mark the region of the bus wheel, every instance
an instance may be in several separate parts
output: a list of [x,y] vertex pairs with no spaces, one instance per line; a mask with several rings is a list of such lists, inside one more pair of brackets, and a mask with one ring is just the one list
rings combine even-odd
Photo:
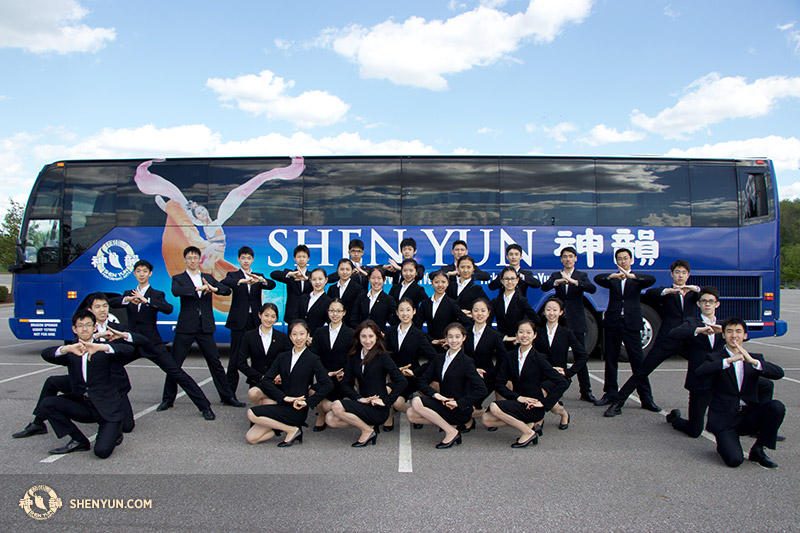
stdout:
[[643,352],[645,356],[649,353],[653,346],[655,338],[660,328],[662,320],[659,314],[651,307],[647,305],[642,305],[642,313],[644,325],[641,335]]
[[587,329],[585,336],[585,345],[586,353],[590,356],[598,345],[599,335],[599,330],[597,320],[594,314],[589,309],[585,308],[584,310],[586,319]]

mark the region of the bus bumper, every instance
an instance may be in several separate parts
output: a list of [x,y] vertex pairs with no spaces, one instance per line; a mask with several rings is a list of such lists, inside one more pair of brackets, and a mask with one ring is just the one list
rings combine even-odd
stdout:
[[780,320],[775,320],[775,336],[782,336],[786,334],[788,330],[788,325],[786,321]]

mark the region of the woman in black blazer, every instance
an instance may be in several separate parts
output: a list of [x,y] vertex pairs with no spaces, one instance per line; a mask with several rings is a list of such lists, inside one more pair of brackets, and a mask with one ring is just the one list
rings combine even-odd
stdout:
[[[571,378],[585,366],[588,360],[584,346],[570,329],[563,325],[564,305],[560,299],[552,297],[545,301],[543,312],[546,322],[545,326],[535,340],[536,351],[542,354],[555,369],[571,383]],[[553,408],[551,412],[560,416],[559,429],[564,430],[568,429],[570,416],[560,401]],[[571,347],[575,362],[568,368],[568,352]],[[552,386],[551,382],[544,382],[543,388],[548,395]],[[537,432],[541,434],[541,427],[537,427]]]
[[[449,281],[446,273],[440,270],[431,274],[431,279],[435,294],[421,303],[416,318],[416,324],[421,328],[423,324],[427,324],[427,335],[438,353],[443,353],[445,349],[445,327],[454,322],[458,322],[466,328],[472,326],[472,322],[458,306],[457,302],[446,294]],[[433,304],[437,305],[435,314]]]
[[[402,262],[400,272],[402,277],[400,282],[392,285],[389,294],[398,302],[404,298],[409,298],[412,302],[415,310],[417,310],[422,301],[428,298],[426,292],[418,283],[418,266],[414,259],[407,259]],[[393,324],[399,322],[394,319]]]
[[[445,435],[442,441],[436,445],[437,449],[449,448],[461,442],[461,433],[456,426],[466,424],[471,420],[475,403],[488,394],[482,380],[475,368],[473,360],[464,353],[462,346],[466,336],[466,329],[460,323],[453,323],[445,328],[446,339],[449,349],[447,353],[437,355],[418,382],[420,391],[429,397],[416,397],[412,400],[411,405],[406,414],[410,422],[418,424],[433,424],[442,429]],[[435,381],[439,382],[440,393],[433,389],[430,384]]]
[[[549,364],[543,355],[539,354],[532,346],[536,337],[536,326],[531,320],[523,320],[518,326],[516,337],[519,342],[519,348],[506,354],[498,372],[496,388],[507,400],[492,402],[488,412],[483,415],[482,422],[488,427],[510,426],[520,431],[521,435],[511,446],[515,448],[519,448],[538,444],[538,434],[529,425],[543,418],[545,412],[553,407],[568,386],[566,379]],[[549,380],[553,383],[550,393],[545,397],[542,390],[542,385],[545,380]],[[508,381],[512,383],[513,389],[506,386]]]
[[[473,303],[471,313],[474,323],[473,327],[468,330],[467,336],[464,346],[465,353],[473,359],[477,370],[483,380],[487,390],[487,397],[495,388],[495,380],[498,368],[506,352],[502,334],[493,329],[488,322],[492,308],[490,302],[485,298],[479,298]],[[483,397],[475,406],[476,411],[475,416],[482,416],[483,412],[482,404],[486,397]],[[474,422],[464,429],[470,430],[474,428]],[[497,401],[503,399],[499,394],[495,393]],[[477,336],[478,342],[474,342]]]
[[[407,385],[393,405],[393,409],[383,426],[384,431],[390,431],[394,429],[393,420],[393,411],[406,412],[410,405],[408,401],[413,393],[418,390],[417,377],[422,375],[430,362],[436,356],[436,352],[424,332],[412,323],[416,312],[413,301],[408,298],[403,298],[398,305],[396,313],[400,321],[399,325],[391,327],[386,331],[385,338],[387,348],[392,358],[407,380]],[[425,365],[420,366],[420,356],[426,359]]]
[[328,280],[334,284],[329,286],[327,292],[328,296],[332,299],[340,298],[345,308],[345,324],[352,328],[356,326],[358,318],[357,303],[360,295],[364,292],[360,281],[352,278],[353,270],[353,265],[349,258],[344,258],[339,260],[335,277],[332,273]]
[[333,402],[345,397],[341,387],[341,382],[344,376],[344,370],[347,354],[351,346],[353,337],[353,330],[344,324],[346,313],[345,307],[342,301],[337,298],[331,301],[328,307],[329,325],[319,328],[314,336],[310,347],[312,351],[318,355],[334,386],[333,390],[320,403],[317,407],[317,418],[313,431],[317,432],[325,430],[327,426],[325,419],[326,414],[331,410]]
[[383,291],[383,289],[386,279],[385,271],[379,266],[374,266],[369,269],[368,273],[369,291],[360,295],[357,303],[358,321],[359,324],[365,320],[370,319],[377,323],[382,331],[386,329],[387,325],[394,315],[396,310],[396,303],[394,299]]
[[291,350],[291,344],[286,334],[273,327],[278,319],[278,307],[272,303],[264,303],[259,310],[260,327],[246,332],[242,340],[239,357],[239,369],[246,377],[247,384],[251,387],[248,392],[249,400],[252,405],[264,405],[269,399],[265,391],[257,386],[262,380],[279,354]]
[[[406,379],[385,349],[382,338],[383,334],[376,323],[369,319],[361,323],[354,333],[353,341],[346,363],[342,388],[347,398],[335,401],[331,410],[326,417],[327,424],[333,428],[356,427],[361,431],[360,438],[351,446],[360,447],[376,443],[379,424],[386,420],[391,407],[407,384]],[[391,391],[387,392],[387,377],[389,378],[388,387]],[[354,387],[357,382],[358,390]]]
[[473,258],[468,255],[463,255],[457,260],[458,276],[449,285],[447,291],[447,295],[454,299],[457,303],[460,309],[469,317],[472,309],[472,304],[479,298],[487,299],[486,293],[481,286],[475,283],[473,276],[475,269],[475,263]]
[[516,341],[515,336],[519,322],[525,319],[531,320],[534,324],[538,324],[538,316],[529,303],[526,297],[516,289],[519,282],[519,277],[513,267],[505,267],[500,274],[503,290],[492,302],[493,309],[498,331],[505,335],[504,340],[509,350]]
[[[302,425],[306,420],[309,408],[313,408],[332,390],[333,385],[319,358],[307,346],[309,331],[307,324],[301,320],[295,320],[288,326],[289,337],[293,345],[292,350],[283,353],[278,356],[258,387],[266,391],[273,403],[251,407],[248,411],[248,419],[253,425],[246,435],[247,443],[256,444],[270,439],[275,436],[275,431],[287,432],[285,440],[277,444],[281,447],[292,446],[295,442],[302,443]],[[275,385],[274,380],[279,375],[281,379],[281,390]],[[310,386],[314,393],[307,398]],[[317,382],[311,387],[315,377]]]
[[323,268],[315,268],[309,275],[312,288],[311,293],[301,295],[298,303],[297,316],[306,322],[310,329],[310,334],[312,339],[318,328],[324,326],[328,319],[328,306],[330,302],[330,297],[324,291],[327,280],[327,276]]

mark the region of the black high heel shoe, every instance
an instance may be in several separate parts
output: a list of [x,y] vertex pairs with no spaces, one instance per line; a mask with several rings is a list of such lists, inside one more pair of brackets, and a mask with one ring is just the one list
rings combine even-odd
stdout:
[[303,439],[303,435],[302,428],[299,428],[292,439],[288,441],[282,441],[276,445],[279,447],[290,447],[296,442],[301,445]]
[[313,432],[320,432],[325,430],[326,428],[327,430],[327,423],[324,423],[320,426],[316,425],[315,424],[313,428]]
[[513,448],[522,448],[526,447],[532,443],[535,447],[538,443],[538,434],[534,432],[534,435],[525,441],[523,442],[516,441],[510,445]]
[[422,429],[423,428],[423,424],[421,424],[413,423],[412,426],[413,429],[418,430]]
[[532,428],[535,432],[537,435],[542,436],[543,434],[543,424],[540,424],[536,425]]
[[454,445],[460,445],[462,441],[462,436],[460,432],[458,432],[456,437],[455,437],[446,443],[443,441],[436,445],[436,449],[446,449],[451,447]]
[[364,442],[358,441],[354,442],[351,446],[356,448],[365,447],[370,444],[374,445],[376,444],[377,434],[374,430],[369,437]]
[[568,413],[567,423],[560,423],[558,427],[559,430],[567,430],[569,426],[570,418],[570,414]]
[[471,425],[468,426],[463,424],[458,426],[457,429],[462,433],[468,433],[472,430],[475,429],[476,425],[475,419],[471,419]]

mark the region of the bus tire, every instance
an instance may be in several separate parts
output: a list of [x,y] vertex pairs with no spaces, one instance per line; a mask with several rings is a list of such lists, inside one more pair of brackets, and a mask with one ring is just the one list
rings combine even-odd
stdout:
[[585,336],[585,347],[586,353],[590,356],[598,345],[599,337],[599,329],[597,319],[594,314],[590,309],[586,308],[584,310],[586,319],[587,329]]
[[644,324],[642,331],[642,348],[645,356],[649,353],[653,346],[657,334],[660,328],[662,321],[660,315],[653,308],[648,305],[642,305],[642,315]]

